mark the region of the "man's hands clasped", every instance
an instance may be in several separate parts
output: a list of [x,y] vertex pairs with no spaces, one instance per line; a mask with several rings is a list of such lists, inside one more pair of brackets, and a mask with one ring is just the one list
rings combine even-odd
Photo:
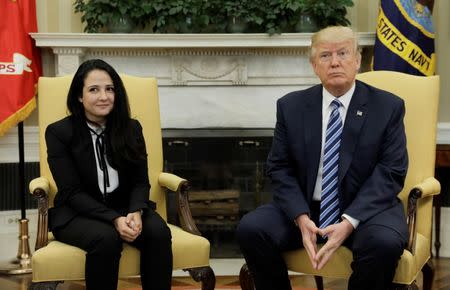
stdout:
[[142,220],[140,211],[129,213],[125,218],[124,216],[116,218],[114,221],[114,225],[119,234],[123,240],[128,242],[132,242],[141,234],[142,230]]
[[[302,214],[296,220],[302,235],[303,245],[308,254],[310,260],[314,269],[319,270],[327,263],[335,251],[341,246],[344,241],[353,231],[353,227],[350,222],[344,219],[338,224],[331,225],[323,229],[318,228],[308,215]],[[327,237],[327,242],[318,251],[317,242],[317,234],[323,237]]]

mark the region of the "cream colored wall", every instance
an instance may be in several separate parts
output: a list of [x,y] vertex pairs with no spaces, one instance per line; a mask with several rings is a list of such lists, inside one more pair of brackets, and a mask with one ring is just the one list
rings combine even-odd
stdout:
[[[435,39],[437,58],[437,72],[441,77],[441,92],[439,122],[450,122],[450,54],[448,53],[450,46],[450,1],[446,0],[435,0],[434,17],[434,23],[436,31],[436,39]],[[83,26],[80,19],[80,15],[73,12],[72,0],[36,0],[37,6],[37,15],[39,32],[82,32]],[[378,12],[378,1],[370,0],[353,0],[355,5],[349,11],[349,18],[352,24],[352,27],[361,32],[374,31]],[[31,125],[36,124],[36,113],[26,122]],[[51,66],[44,60],[44,66]]]
[[434,23],[436,31],[436,37],[435,41],[437,60],[437,72],[441,77],[441,94],[439,116],[439,122],[450,122],[450,52],[449,54],[450,46],[450,1],[446,0],[435,0],[434,15]]
[[369,0],[371,1],[363,0],[353,0],[354,6],[348,10],[348,17],[351,22],[351,26],[358,31],[362,32],[366,32],[370,31],[371,32],[375,30],[375,25],[378,13],[378,1]]
[[74,0],[36,0],[37,6],[37,16],[38,26],[39,32],[58,32],[62,33],[77,32],[82,32],[83,28],[81,21],[81,15],[75,13],[72,4]]

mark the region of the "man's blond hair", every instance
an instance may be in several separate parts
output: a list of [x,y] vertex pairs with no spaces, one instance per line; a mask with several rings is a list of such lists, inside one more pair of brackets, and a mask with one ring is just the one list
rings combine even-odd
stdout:
[[343,26],[329,26],[313,34],[311,41],[311,47],[310,56],[311,62],[315,56],[316,50],[317,45],[321,43],[337,43],[346,41],[350,40],[353,44],[355,53],[359,54],[358,45],[358,39],[357,35],[351,28]]

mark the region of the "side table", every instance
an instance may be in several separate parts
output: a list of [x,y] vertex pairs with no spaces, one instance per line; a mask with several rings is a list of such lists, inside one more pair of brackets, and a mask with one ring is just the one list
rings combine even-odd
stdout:
[[[436,177],[439,181],[439,174],[437,169],[445,168],[446,170],[450,170],[450,144],[438,144],[436,150],[436,160],[435,165],[436,173]],[[441,195],[442,193],[436,196],[435,196],[433,201],[435,208],[435,244],[434,242],[435,250],[435,257],[439,259],[439,252],[441,244],[440,241],[440,230],[441,208],[441,202],[442,200]]]

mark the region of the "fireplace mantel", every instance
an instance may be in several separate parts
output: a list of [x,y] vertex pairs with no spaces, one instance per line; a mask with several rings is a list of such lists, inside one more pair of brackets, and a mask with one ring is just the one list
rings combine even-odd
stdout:
[[[263,34],[109,34],[65,33],[30,33],[39,47],[50,48],[55,57],[55,75],[72,74],[83,60],[96,57],[105,58],[111,61],[120,71],[138,75],[152,75],[158,78],[160,85],[245,85],[310,84],[317,82],[309,67],[307,54],[312,33],[293,33],[273,35]],[[358,33],[359,41],[363,51],[374,44],[374,33]],[[165,68],[160,67],[161,59],[164,63]],[[271,68],[276,68],[271,72],[266,71]],[[151,66],[157,64],[157,68]],[[253,71],[254,66],[257,71]],[[291,61],[292,56],[295,60]],[[279,69],[280,64],[283,68]]]
[[[178,48],[214,48],[237,47],[241,48],[248,47],[260,48],[267,47],[273,47],[277,48],[288,47],[309,47],[312,33],[289,33],[272,35],[264,34],[158,34],[117,34],[103,33],[99,34],[77,33],[31,33],[31,36],[36,40],[37,46],[44,47],[53,47],[104,48]],[[358,33],[360,46],[372,46],[374,43],[374,33]]]
[[[51,56],[54,63],[54,76],[73,74],[84,59],[101,58],[108,62],[120,72],[140,76],[153,76],[158,79],[160,99],[162,128],[166,129],[179,128],[273,128],[275,120],[275,103],[278,98],[291,91],[305,88],[318,83],[309,63],[308,50],[312,33],[295,33],[274,35],[262,34],[107,34],[63,33],[31,33],[38,46],[44,48]],[[359,39],[364,61],[362,71],[368,70],[374,42],[374,33],[358,33]]]

